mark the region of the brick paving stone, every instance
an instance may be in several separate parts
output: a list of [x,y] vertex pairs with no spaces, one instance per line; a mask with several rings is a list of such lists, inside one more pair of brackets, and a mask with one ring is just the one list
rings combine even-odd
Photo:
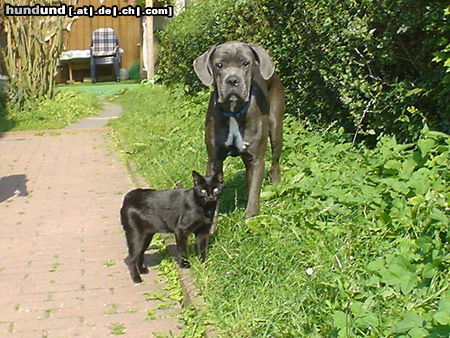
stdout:
[[[164,283],[155,269],[150,269],[149,274],[143,275],[144,283],[136,286],[132,283],[123,260],[127,253],[125,239],[119,220],[119,211],[124,193],[134,188],[119,157],[112,150],[112,143],[106,134],[107,128],[51,133],[13,132],[0,134],[0,291],[0,336],[41,337],[102,337],[110,335],[114,324],[123,324],[127,337],[151,337],[153,332],[170,336],[180,333],[179,304],[169,299],[170,309],[157,309],[163,302],[153,300],[146,302],[144,292],[167,294]],[[152,265],[158,264],[158,260],[152,252],[146,255],[146,260]],[[155,310],[156,319],[146,320],[147,310]]]

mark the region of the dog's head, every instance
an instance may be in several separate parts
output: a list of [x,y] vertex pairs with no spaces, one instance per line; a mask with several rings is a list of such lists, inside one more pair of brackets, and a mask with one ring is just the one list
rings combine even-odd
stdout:
[[251,82],[255,74],[259,73],[263,79],[267,80],[272,77],[274,70],[274,65],[265,49],[257,45],[238,42],[227,42],[227,43],[213,47],[197,58],[193,63],[195,72],[204,85],[208,86],[214,83],[216,87],[218,97],[217,98],[218,103],[230,103],[241,104],[249,101],[250,97]]

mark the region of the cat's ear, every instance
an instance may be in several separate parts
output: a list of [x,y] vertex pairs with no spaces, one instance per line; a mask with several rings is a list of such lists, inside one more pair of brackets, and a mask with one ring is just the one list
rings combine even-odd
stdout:
[[193,169],[192,174],[194,182],[194,185],[199,185],[204,182],[204,180],[203,176],[199,174],[199,173],[194,170]]

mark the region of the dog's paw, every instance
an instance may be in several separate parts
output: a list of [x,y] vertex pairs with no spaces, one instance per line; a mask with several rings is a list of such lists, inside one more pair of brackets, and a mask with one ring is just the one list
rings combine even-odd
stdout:
[[183,268],[190,268],[190,262],[186,259],[182,258],[180,262],[180,267]]

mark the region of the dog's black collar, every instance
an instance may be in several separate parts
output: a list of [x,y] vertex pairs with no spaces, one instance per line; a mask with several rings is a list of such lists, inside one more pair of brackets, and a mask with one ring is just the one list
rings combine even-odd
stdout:
[[[237,119],[244,115],[248,110],[250,106],[252,100],[251,100],[253,92],[251,89],[250,97],[248,101],[244,106],[244,107],[239,110],[235,112],[227,111],[222,111],[223,116],[226,117],[232,117],[236,119]],[[217,107],[217,96],[215,92],[214,95],[214,103]]]

